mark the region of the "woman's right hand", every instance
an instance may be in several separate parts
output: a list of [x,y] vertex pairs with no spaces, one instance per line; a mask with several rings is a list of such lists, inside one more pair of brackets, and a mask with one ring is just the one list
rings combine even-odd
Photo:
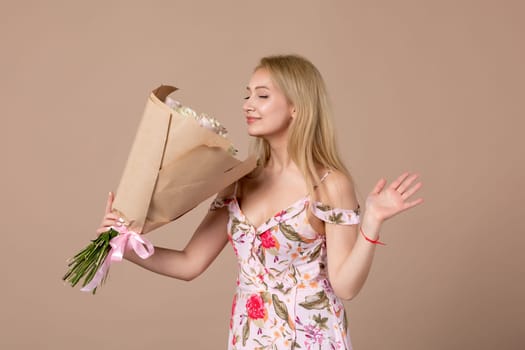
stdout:
[[111,226],[118,226],[122,225],[123,219],[119,218],[116,214],[112,213],[112,206],[114,198],[113,192],[109,192],[108,198],[106,204],[105,213],[99,228],[96,230],[97,236],[104,232],[108,232]]

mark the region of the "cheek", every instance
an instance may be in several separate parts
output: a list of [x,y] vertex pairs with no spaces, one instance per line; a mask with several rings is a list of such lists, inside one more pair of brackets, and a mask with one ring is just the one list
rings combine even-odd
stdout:
[[274,114],[275,106],[275,104],[271,102],[267,102],[269,103],[261,103],[258,109],[261,116],[266,116]]
[[259,107],[259,111],[263,117],[271,117],[277,119],[287,119],[288,115],[288,106],[281,101],[277,101],[273,100],[263,104]]

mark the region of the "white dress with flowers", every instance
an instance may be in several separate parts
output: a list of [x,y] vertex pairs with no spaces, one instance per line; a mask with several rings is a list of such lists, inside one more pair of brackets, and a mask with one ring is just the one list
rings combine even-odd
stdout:
[[348,328],[347,318],[343,303],[335,294],[327,277],[326,248],[325,236],[317,233],[309,223],[307,218],[308,210],[323,221],[336,224],[351,225],[359,223],[359,208],[353,210],[332,208],[317,202],[310,201],[309,196],[299,199],[289,207],[277,213],[257,228],[250,224],[241,210],[236,195],[217,199],[212,203],[211,210],[226,206],[229,212],[228,235],[238,260],[239,268],[236,291],[233,300],[229,332],[228,349],[280,349],[352,349]]

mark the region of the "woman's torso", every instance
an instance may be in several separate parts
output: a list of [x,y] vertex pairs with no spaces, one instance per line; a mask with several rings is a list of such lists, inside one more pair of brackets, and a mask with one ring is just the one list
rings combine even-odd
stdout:
[[222,205],[227,206],[229,213],[228,236],[237,257],[239,271],[237,281],[237,288],[232,309],[232,317],[230,332],[230,344],[234,348],[252,348],[264,340],[265,344],[280,345],[276,348],[291,348],[286,344],[316,344],[339,349],[351,349],[350,341],[347,335],[347,320],[343,304],[333,291],[327,276],[326,242],[324,234],[319,232],[311,223],[313,217],[318,220],[317,228],[322,221],[336,220],[350,222],[359,222],[358,212],[348,211],[342,212],[311,199],[309,195],[302,196],[286,207],[278,210],[258,226],[253,225],[243,212],[235,189],[234,194],[223,199]]

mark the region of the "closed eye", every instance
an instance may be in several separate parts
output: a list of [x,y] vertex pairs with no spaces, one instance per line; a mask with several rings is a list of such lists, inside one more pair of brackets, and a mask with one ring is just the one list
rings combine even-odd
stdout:
[[[268,95],[261,95],[257,96],[260,98],[264,98],[265,99],[269,97]],[[247,96],[242,99],[247,100],[250,98],[250,97],[251,96]]]

